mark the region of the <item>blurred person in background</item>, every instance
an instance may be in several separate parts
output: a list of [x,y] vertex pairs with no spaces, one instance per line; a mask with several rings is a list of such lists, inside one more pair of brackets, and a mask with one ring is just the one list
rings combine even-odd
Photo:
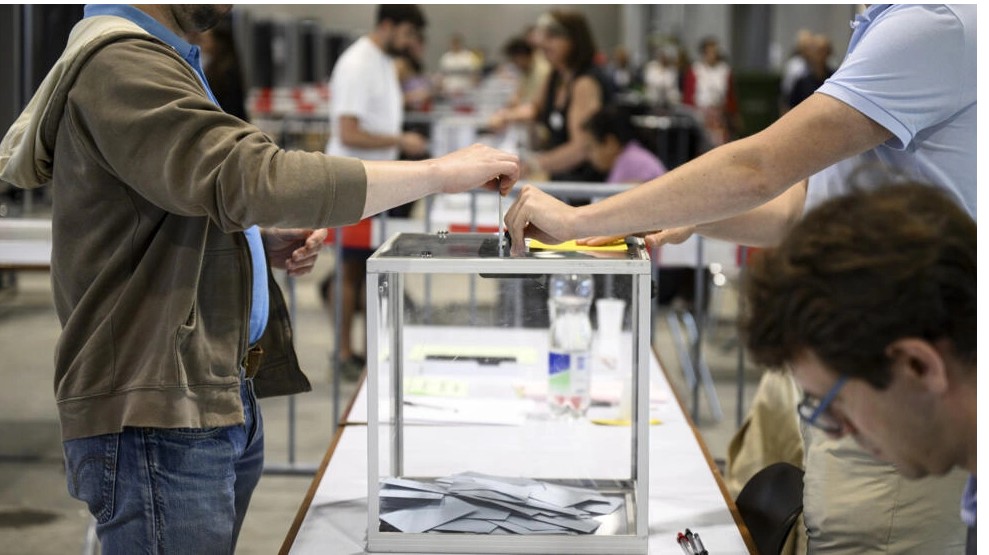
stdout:
[[601,182],[605,176],[588,163],[586,137],[581,131],[582,123],[611,100],[615,91],[608,77],[593,63],[597,49],[585,16],[577,10],[554,10],[541,16],[537,23],[541,48],[552,69],[540,93],[532,103],[497,112],[490,120],[491,127],[497,128],[510,121],[534,121],[541,124],[542,131],[538,146],[539,152],[525,159],[525,170],[528,175],[547,175],[551,180],[570,181]]
[[639,77],[638,70],[633,65],[628,51],[626,47],[620,45],[613,48],[611,58],[606,68],[607,73],[615,87],[615,92],[626,92],[638,86],[639,84]]
[[596,170],[607,175],[606,183],[633,184],[643,183],[667,173],[664,164],[635,138],[635,132],[628,111],[614,106],[610,106],[602,109],[587,119],[583,125],[583,130],[588,134],[589,160]]
[[[330,81],[330,104],[331,136],[325,152],[330,155],[353,157],[370,160],[398,160],[400,153],[412,157],[422,157],[427,149],[426,139],[417,133],[403,131],[403,96],[394,59],[414,44],[427,22],[417,5],[380,5],[377,10],[375,28],[368,34],[358,39],[342,54],[334,67]],[[356,247],[343,247],[343,259],[335,271],[342,271],[343,289],[341,303],[342,321],[339,331],[339,365],[345,378],[355,381],[363,370],[366,361],[354,351],[352,332],[354,317],[361,309],[366,271],[366,259],[374,252],[370,246],[366,248]],[[320,290],[328,309],[333,303],[332,274],[321,281]]]
[[791,109],[810,96],[835,72],[828,62],[832,52],[832,45],[830,39],[824,34],[813,35],[805,50],[806,54],[806,69],[804,73],[793,85],[789,98],[789,105]]
[[676,46],[672,44],[655,47],[654,58],[645,65],[643,72],[643,79],[646,98],[654,106],[662,110],[667,110],[680,104],[681,96],[679,69],[677,62],[679,54]]
[[725,61],[720,49],[719,42],[714,37],[707,37],[702,40],[699,46],[700,59],[692,64],[685,78],[683,100],[684,104],[695,107],[699,112],[712,144],[717,146],[728,142],[740,127],[737,97],[734,88],[731,66]]
[[482,66],[482,61],[475,52],[465,47],[463,36],[459,33],[454,33],[450,39],[450,49],[441,56],[439,62],[439,69],[441,73],[441,90],[446,97],[462,97],[474,88],[479,79]]
[[791,106],[789,101],[795,82],[804,76],[807,71],[807,58],[808,52],[813,42],[814,35],[809,29],[799,29],[796,35],[794,46],[789,58],[785,62],[781,72],[780,95],[780,108],[781,114],[789,110]]
[[417,32],[407,48],[400,53],[395,60],[405,108],[412,111],[429,111],[433,94],[430,78],[425,74],[423,61],[425,46],[425,39],[422,32]]
[[526,38],[520,36],[510,39],[503,47],[503,54],[517,71],[519,76],[519,85],[508,107],[514,107],[532,103],[536,98],[550,72],[550,68],[543,58],[537,55],[537,52]]
[[246,105],[246,95],[240,62],[233,34],[231,17],[227,15],[214,27],[206,31],[189,33],[186,38],[201,48],[203,68],[210,86],[219,105],[224,111],[245,121],[249,121]]

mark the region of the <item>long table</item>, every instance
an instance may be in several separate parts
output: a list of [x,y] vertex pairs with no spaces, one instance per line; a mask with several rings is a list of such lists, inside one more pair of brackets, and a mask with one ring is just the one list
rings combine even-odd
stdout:
[[[713,555],[755,553],[751,539],[698,432],[689,419],[653,352],[650,363],[650,377],[652,393],[651,417],[660,420],[662,424],[650,426],[649,554],[681,554],[682,550],[675,540],[678,533],[688,528],[701,535],[708,550]],[[332,441],[282,546],[281,553],[355,555],[364,554],[367,525],[367,383],[362,383],[347,407],[341,420],[342,424]],[[475,434],[510,433],[475,424],[457,426],[445,425],[419,425],[411,428],[407,446],[416,445],[418,457],[441,456],[450,441]],[[469,337],[473,330],[466,329],[457,335]]]

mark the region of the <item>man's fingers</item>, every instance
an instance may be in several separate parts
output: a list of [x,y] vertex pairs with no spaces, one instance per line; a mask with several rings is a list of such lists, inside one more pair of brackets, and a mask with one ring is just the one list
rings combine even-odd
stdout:
[[304,275],[309,273],[313,270],[314,266],[313,264],[308,265],[293,269],[288,269],[287,272],[288,276],[296,277]]
[[312,250],[305,248],[297,249],[297,250],[293,252],[289,261],[297,265],[302,262],[311,259],[318,257],[319,251],[317,250]]
[[311,254],[299,256],[294,254],[293,256],[285,261],[285,269],[291,271],[296,271],[302,268],[315,266],[315,262],[318,257],[318,253],[312,253]]
[[312,249],[319,249],[325,241],[328,234],[327,229],[323,228],[314,230],[310,230],[310,234],[306,240],[306,246]]

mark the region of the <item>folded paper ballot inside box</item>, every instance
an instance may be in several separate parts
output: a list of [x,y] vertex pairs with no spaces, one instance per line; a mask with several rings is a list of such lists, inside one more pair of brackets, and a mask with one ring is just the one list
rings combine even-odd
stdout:
[[408,479],[387,479],[382,481],[380,493],[381,503],[381,530],[420,533],[424,532],[492,534],[500,533],[530,535],[553,534],[592,534],[601,526],[603,517],[613,514],[623,506],[623,498],[604,495],[594,490],[523,478],[508,478],[475,473],[463,473],[444,478],[439,478],[428,482]]

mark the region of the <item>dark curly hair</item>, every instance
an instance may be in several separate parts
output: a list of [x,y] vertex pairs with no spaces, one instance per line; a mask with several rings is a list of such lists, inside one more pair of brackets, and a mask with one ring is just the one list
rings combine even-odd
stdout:
[[915,183],[887,185],[872,191],[860,191],[832,200],[812,211],[797,225],[779,247],[756,255],[743,283],[744,306],[740,326],[748,347],[758,363],[777,368],[809,349],[827,366],[840,374],[862,379],[879,389],[885,388],[891,379],[886,347],[898,338],[913,337],[931,341],[949,339],[955,357],[974,368],[976,357],[977,301],[976,286],[977,238],[975,221],[941,190]]
[[427,21],[421,10],[417,5],[411,4],[383,4],[378,6],[376,16],[376,23],[381,23],[385,21],[390,21],[396,25],[408,22],[416,29],[420,31],[426,27]]
[[590,117],[583,123],[582,128],[590,133],[597,142],[604,142],[609,135],[613,135],[623,147],[637,137],[631,119],[630,110],[618,106],[610,105],[604,107]]

